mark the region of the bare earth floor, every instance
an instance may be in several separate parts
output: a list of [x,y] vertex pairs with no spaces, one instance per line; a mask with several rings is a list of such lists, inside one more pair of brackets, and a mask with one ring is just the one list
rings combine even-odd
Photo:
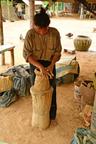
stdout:
[[[0,140],[8,143],[9,144],[63,144],[70,144],[70,142],[76,128],[81,127],[83,127],[83,122],[80,116],[79,115],[79,111],[78,106],[74,99],[74,83],[69,83],[71,84],[63,84],[58,86],[57,89],[57,106],[58,104],[57,116],[56,120],[51,122],[51,124],[49,128],[45,130],[33,129],[31,125],[32,111],[32,101],[31,96],[23,97],[21,97],[15,102],[8,107],[6,108],[0,108]],[[96,49],[96,41],[95,43],[96,33],[92,32],[96,22],[95,20],[79,20],[66,18],[52,18],[52,22],[51,25],[54,26],[60,30],[62,43],[63,48],[74,49],[73,42],[74,37],[79,34],[82,34],[87,35],[91,37],[93,42],[88,52],[76,52],[76,57],[78,62],[80,66],[80,78],[88,79],[92,79],[93,75],[96,70],[96,52],[91,51]],[[15,65],[22,64],[26,63],[25,62],[22,56],[23,41],[19,41],[19,37],[21,33],[24,33],[24,35],[29,28],[29,21],[24,21],[8,22],[8,21],[4,23],[4,31],[5,43],[11,42],[12,43],[16,46],[15,51]],[[7,65],[5,66],[0,66],[0,73],[4,70],[8,67],[9,67],[10,60],[9,53],[6,53],[6,61]],[[71,32],[75,35],[73,35],[73,39],[70,39],[66,38],[65,34],[69,32]],[[1,55],[0,57],[0,63],[1,61]]]

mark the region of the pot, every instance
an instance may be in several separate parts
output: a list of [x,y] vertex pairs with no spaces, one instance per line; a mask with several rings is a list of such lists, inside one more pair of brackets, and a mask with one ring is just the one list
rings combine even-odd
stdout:
[[90,37],[82,35],[78,35],[74,40],[74,46],[77,51],[88,51],[88,50],[91,45],[92,41]]

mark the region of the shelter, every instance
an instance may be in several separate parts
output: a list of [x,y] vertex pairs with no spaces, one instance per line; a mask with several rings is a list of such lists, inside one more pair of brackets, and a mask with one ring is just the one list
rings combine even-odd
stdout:
[[[62,2],[68,3],[66,2],[70,3],[69,2],[76,4],[81,3],[85,6],[86,6],[86,8],[90,11],[96,16],[96,12],[93,11],[91,7],[90,9],[90,6],[87,4],[91,3],[94,4],[92,3],[96,4],[96,0],[49,0],[49,3]],[[0,1],[0,45],[3,44],[4,44],[3,33],[3,23],[2,20],[3,22],[2,17],[2,11],[1,4],[1,0]],[[30,27],[34,26],[33,25],[33,19],[35,8],[34,9],[35,1],[34,0],[30,0],[29,2],[30,8]],[[28,0],[25,1],[28,3]],[[4,60],[4,57],[2,54],[3,58]],[[41,0],[44,1],[46,0]],[[18,2],[20,2],[19,0]],[[39,1],[40,3],[40,0]]]
[[[22,0],[25,4],[25,19],[29,18],[30,14],[29,11],[30,5],[29,0]],[[40,8],[43,3],[42,1],[35,1],[34,4],[35,10],[38,10],[39,8],[39,6]]]

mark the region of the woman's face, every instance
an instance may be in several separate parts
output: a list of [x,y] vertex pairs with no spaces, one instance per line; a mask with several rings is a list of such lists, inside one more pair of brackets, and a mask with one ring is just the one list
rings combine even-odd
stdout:
[[35,31],[39,34],[41,35],[45,35],[48,31],[48,27],[41,27],[43,28],[36,26],[34,26]]

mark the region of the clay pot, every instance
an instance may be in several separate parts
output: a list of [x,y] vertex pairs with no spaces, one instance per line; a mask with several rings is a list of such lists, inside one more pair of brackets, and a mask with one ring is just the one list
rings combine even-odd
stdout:
[[79,51],[88,51],[89,48],[92,42],[91,38],[87,36],[79,35],[74,39],[74,45],[76,50]]

